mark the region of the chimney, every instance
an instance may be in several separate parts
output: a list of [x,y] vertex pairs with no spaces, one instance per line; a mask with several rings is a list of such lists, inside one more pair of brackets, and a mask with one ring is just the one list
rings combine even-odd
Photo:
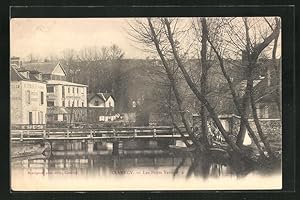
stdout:
[[22,65],[22,60],[21,62],[20,57],[11,57],[11,60],[10,65],[15,67],[17,69],[21,67]]

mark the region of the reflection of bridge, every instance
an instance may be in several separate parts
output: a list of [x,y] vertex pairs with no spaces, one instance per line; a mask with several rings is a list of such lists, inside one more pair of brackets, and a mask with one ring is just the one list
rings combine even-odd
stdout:
[[[167,169],[173,169],[182,161],[183,157],[171,157],[168,155],[150,155],[130,156],[124,155],[115,157],[107,155],[102,155],[100,156],[83,156],[79,157],[73,156],[54,156],[46,159],[42,158],[38,159],[30,159],[25,162],[14,163],[13,169],[21,169],[25,170],[29,174],[55,175],[60,174],[67,174],[79,176],[90,174],[91,175],[105,176],[118,175],[125,174],[121,172],[130,171],[138,171],[143,170],[143,166],[146,171],[163,171],[161,170],[156,170],[160,167]],[[192,161],[191,158],[184,158],[186,161],[184,167],[189,167]]]
[[[44,142],[48,141],[52,146],[52,142],[57,141],[87,141],[89,146],[88,148],[92,151],[94,142],[100,141],[113,142],[113,150],[114,152],[118,151],[119,143],[128,140],[150,140],[148,141],[157,140],[172,141],[181,139],[181,135],[171,126],[157,126],[155,127],[129,127],[109,128],[87,129],[47,129],[37,130],[31,129],[27,129],[11,130],[11,141],[16,142],[32,142],[37,141]],[[182,126],[181,129],[182,133],[188,138],[188,135]]]

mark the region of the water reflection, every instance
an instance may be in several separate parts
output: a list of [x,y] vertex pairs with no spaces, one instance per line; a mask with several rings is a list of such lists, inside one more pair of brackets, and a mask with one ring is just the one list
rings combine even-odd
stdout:
[[[123,151],[119,156],[111,156],[111,150],[98,148],[92,153],[87,153],[83,144],[74,144],[64,145],[55,144],[52,154],[47,157],[28,158],[24,159],[13,160],[12,165],[12,172],[17,171],[30,176],[45,176],[52,180],[58,177],[85,177],[89,178],[106,177],[120,177],[134,175],[162,175],[170,177],[173,179],[181,178],[190,179],[191,177],[205,179],[226,176],[241,178],[246,176],[250,173],[259,173],[264,174],[265,170],[246,165],[240,161],[226,155],[209,154],[175,153],[166,149],[147,149],[138,151],[134,150]],[[277,171],[272,170],[272,173],[278,172],[281,167],[276,167]]]

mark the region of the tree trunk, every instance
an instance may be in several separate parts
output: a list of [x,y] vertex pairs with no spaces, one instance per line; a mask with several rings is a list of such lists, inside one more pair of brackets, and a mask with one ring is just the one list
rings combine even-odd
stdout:
[[280,68],[281,67],[277,66],[276,57],[277,46],[278,42],[279,34],[275,37],[274,42],[274,46],[272,52],[272,61],[275,74],[275,84],[279,83],[278,87],[277,87],[275,92],[276,98],[276,102],[280,118],[282,118],[281,107],[281,103],[280,86],[281,88],[280,81]]
[[[265,157],[263,150],[262,151],[261,146],[255,134],[250,126],[246,117],[246,113],[244,113],[238,101],[238,99],[231,81],[230,78],[227,73],[224,66],[223,60],[215,48],[213,44],[209,41],[210,44],[217,56],[219,61],[222,72],[229,86],[233,99],[234,103],[239,115],[241,116],[241,123],[244,123],[249,133],[249,135],[252,139],[256,145],[258,149],[261,156]],[[250,68],[249,68],[246,73],[246,77],[251,78],[252,69]],[[249,82],[247,79],[247,84],[245,94],[243,95],[249,95],[250,84],[249,86],[248,82]]]
[[[243,145],[243,142],[245,138],[246,132],[247,128],[246,130],[246,126],[243,120],[242,122],[241,120],[240,125],[239,132],[237,136],[237,139],[236,144],[240,147],[244,146]],[[241,109],[243,109],[243,112],[246,113],[247,113],[248,109],[249,101],[249,95],[244,95],[243,99],[242,100],[242,105]]]
[[170,25],[167,19],[165,19],[165,24],[167,28],[168,34],[167,32],[168,39],[171,45],[174,56],[177,63],[183,74],[186,81],[190,88],[196,96],[206,108],[221,133],[231,148],[236,152],[241,155],[243,155],[243,153],[239,147],[234,143],[222,125],[218,117],[213,108],[202,93],[199,91],[189,75],[186,70],[180,58],[179,57],[172,34],[171,30]]
[[176,86],[176,83],[174,79],[173,75],[169,66],[166,61],[164,56],[160,48],[158,39],[157,38],[154,28],[150,19],[148,17],[148,21],[151,33],[152,33],[153,41],[155,45],[157,51],[160,57],[164,67],[167,73],[168,78],[170,81],[171,86],[173,90],[176,101],[178,105],[179,112],[183,123],[191,139],[196,146],[202,151],[204,150],[204,147],[200,144],[198,140],[195,136],[187,119],[182,108],[182,100],[181,100],[179,92]]
[[169,106],[169,113],[172,123],[174,127],[181,136],[183,141],[187,147],[190,147],[191,145],[188,141],[187,139],[180,129],[177,125],[174,118],[172,111],[172,100],[171,102],[172,96],[172,87],[170,87],[169,90],[169,96],[168,94],[169,98],[168,97],[169,104],[168,102]]
[[263,143],[266,149],[266,150],[271,158],[274,158],[274,155],[269,144],[265,135],[262,130],[257,114],[256,108],[253,95],[253,81],[250,83],[252,86],[250,90],[250,103],[251,105],[253,118],[259,135],[261,140]]
[[[208,33],[208,29],[205,16],[202,19],[201,17],[202,33],[202,38],[201,43],[202,47],[201,52],[201,62],[202,72],[200,82],[201,91],[202,95],[206,96],[207,92],[207,79],[208,73],[207,54],[207,43]],[[201,119],[201,134],[202,136],[201,141],[207,148],[209,145],[207,135],[208,135],[207,120],[207,112],[204,104],[202,102],[201,105],[201,109],[200,113]]]

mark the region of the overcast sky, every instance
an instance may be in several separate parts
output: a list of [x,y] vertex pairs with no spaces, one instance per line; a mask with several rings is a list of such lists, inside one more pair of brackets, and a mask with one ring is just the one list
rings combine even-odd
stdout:
[[128,39],[129,35],[125,32],[128,27],[127,19],[123,18],[94,18],[84,19],[80,18],[72,19],[53,19],[41,18],[29,19],[16,18],[11,20],[11,36],[10,40],[11,44],[11,56],[18,56],[24,58],[31,53],[43,57],[47,57],[53,55],[59,55],[62,50],[69,48],[79,50],[82,48],[92,46],[109,46],[116,43],[125,53],[125,58],[146,58],[148,54],[135,47],[137,44]]
[[[129,39],[130,37],[127,32],[130,28],[128,24],[131,20],[128,18],[51,18],[16,18],[11,20],[11,32],[10,36],[11,48],[11,56],[18,56],[24,59],[30,54],[44,58],[54,56],[61,57],[61,54],[64,49],[73,49],[77,51],[85,47],[97,47],[110,46],[114,44],[118,45],[125,53],[125,58],[145,58],[152,55],[141,50],[144,46],[138,46],[139,44],[134,42]],[[280,40],[279,39],[277,55],[278,53],[278,58],[281,54],[280,47],[281,49]],[[258,19],[263,20],[263,18],[252,18],[256,24]],[[268,26],[264,21],[263,21],[265,24],[259,28]],[[183,21],[183,25],[187,22]]]

